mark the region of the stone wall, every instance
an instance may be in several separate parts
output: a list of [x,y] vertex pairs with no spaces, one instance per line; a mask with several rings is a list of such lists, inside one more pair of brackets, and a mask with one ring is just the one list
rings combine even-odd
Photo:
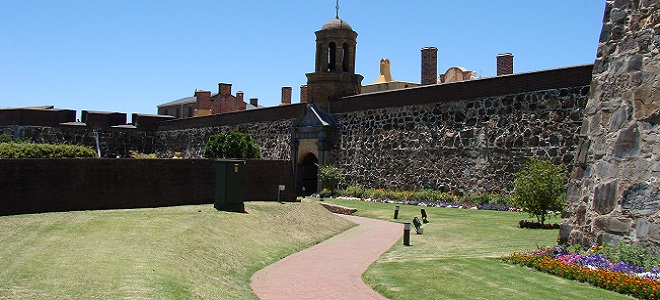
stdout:
[[[460,99],[422,104],[380,108],[333,114],[341,130],[341,141],[333,153],[337,163],[347,173],[343,185],[359,184],[370,187],[412,189],[431,188],[459,194],[482,192],[502,192],[510,190],[513,175],[529,157],[549,157],[554,161],[568,166],[573,163],[582,116],[582,109],[586,103],[589,85],[564,88],[469,99]],[[398,103],[411,102],[417,100],[403,98]]]
[[291,150],[290,143],[292,126],[295,119],[284,119],[273,121],[248,123],[218,126],[156,131],[155,150],[160,157],[172,157],[175,152],[181,152],[183,158],[199,158],[203,157],[205,144],[211,135],[234,131],[251,134],[254,138],[261,151],[262,159],[273,160],[291,160]]
[[97,151],[97,139],[99,149],[103,158],[129,157],[129,150],[145,153],[153,153],[154,135],[153,131],[143,131],[135,129],[113,128],[109,128],[98,130],[83,126],[71,126],[61,125],[56,127],[46,126],[16,125],[8,125],[0,127],[0,134],[9,134],[15,139],[28,139],[33,142],[54,144],[55,143],[61,143],[87,146]]
[[272,160],[291,160],[291,149],[290,144],[292,127],[297,118],[301,117],[306,108],[306,104],[296,104],[276,107],[264,108],[199,117],[175,120],[160,123],[156,131],[155,152],[161,157],[172,157],[175,152],[180,152],[184,158],[199,158],[203,156],[205,143],[211,135],[226,132],[235,131],[251,134],[260,148],[263,159]]
[[587,245],[606,243],[616,244],[622,241],[650,247],[660,253],[660,181],[660,89],[660,4],[657,0],[649,1],[608,0],[594,70],[594,75],[581,133],[582,138],[568,192],[568,200],[560,233],[561,240],[570,243],[581,243]]

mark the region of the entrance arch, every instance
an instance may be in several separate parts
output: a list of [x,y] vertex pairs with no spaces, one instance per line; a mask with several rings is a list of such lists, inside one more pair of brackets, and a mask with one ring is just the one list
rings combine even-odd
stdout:
[[300,193],[305,196],[307,196],[317,192],[317,188],[318,176],[317,178],[318,170],[317,164],[319,159],[312,153],[307,153],[304,157],[299,165],[301,178],[301,186],[304,187],[304,193],[302,189],[301,189]]

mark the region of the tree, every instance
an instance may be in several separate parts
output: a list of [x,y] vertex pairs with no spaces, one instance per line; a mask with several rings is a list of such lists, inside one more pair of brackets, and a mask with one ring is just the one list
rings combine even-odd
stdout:
[[321,178],[321,182],[324,188],[330,189],[332,195],[334,194],[337,184],[343,177],[343,170],[339,168],[333,166],[327,165],[320,165],[316,164],[319,169],[319,174]]
[[241,159],[260,158],[260,150],[259,148],[250,134],[245,134],[238,132],[230,132],[211,136],[205,146],[204,158],[230,158]]
[[529,213],[530,217],[536,217],[539,223],[543,225],[550,211],[558,211],[562,210],[565,202],[566,194],[566,183],[567,175],[563,167],[555,165],[547,160],[539,160],[532,158],[524,165],[522,170],[516,174],[516,178],[514,181],[514,190],[512,194],[512,199],[515,204]]

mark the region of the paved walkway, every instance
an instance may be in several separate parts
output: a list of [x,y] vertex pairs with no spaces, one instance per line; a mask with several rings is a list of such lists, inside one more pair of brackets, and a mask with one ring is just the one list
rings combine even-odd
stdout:
[[360,225],[312,247],[287,257],[278,262],[259,271],[252,276],[251,285],[254,292],[263,300],[286,299],[385,299],[362,282],[361,276],[368,266],[393,245],[403,234],[403,225],[389,222],[359,217],[341,215],[347,219]]

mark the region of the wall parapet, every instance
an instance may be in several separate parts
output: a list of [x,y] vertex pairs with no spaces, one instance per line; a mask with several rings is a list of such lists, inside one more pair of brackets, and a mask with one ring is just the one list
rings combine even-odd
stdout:
[[529,92],[589,85],[592,78],[593,64],[509,75],[443,84],[437,84],[391,91],[370,93],[346,97],[336,100],[330,101],[329,108],[329,113],[341,113],[371,109],[454,101],[490,97]]

